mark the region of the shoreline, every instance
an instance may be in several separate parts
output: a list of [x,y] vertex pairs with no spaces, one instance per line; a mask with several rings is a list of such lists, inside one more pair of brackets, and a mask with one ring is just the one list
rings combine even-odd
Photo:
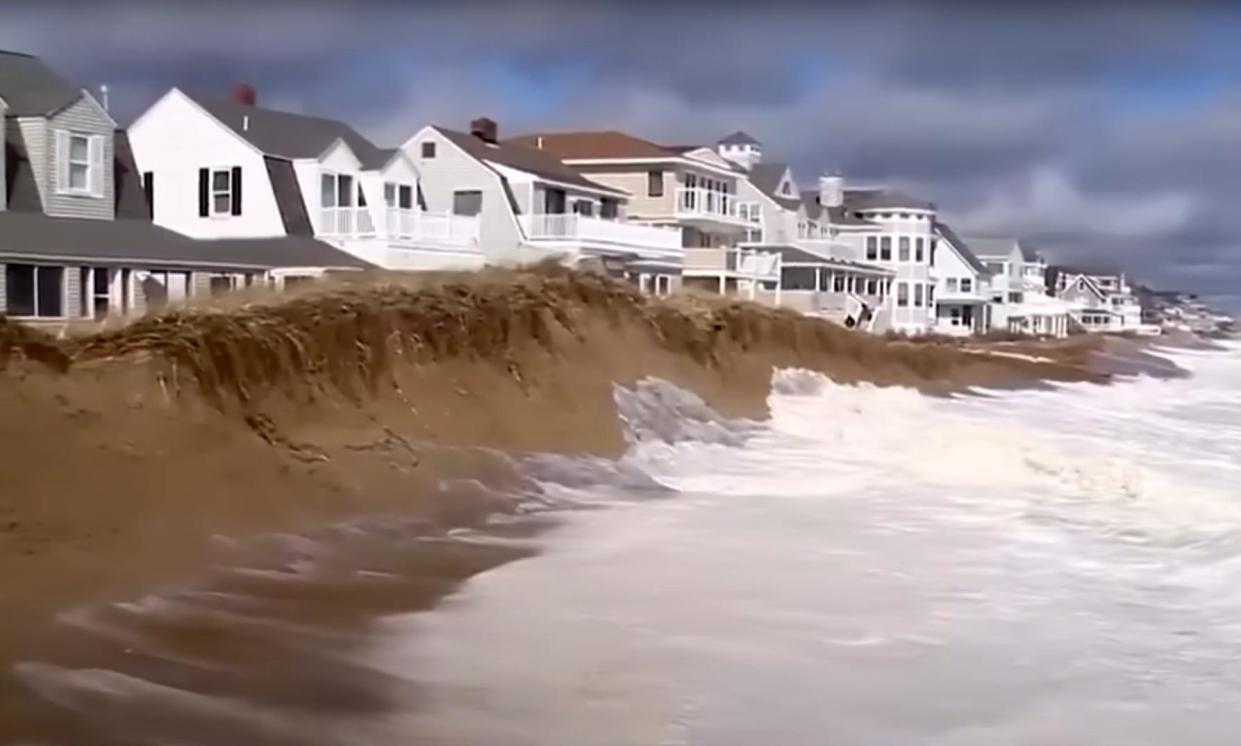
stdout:
[[[972,353],[942,345],[871,338],[822,321],[749,304],[688,298],[653,300],[597,276],[543,270],[485,273],[468,281],[453,276],[414,286],[332,287],[228,311],[194,310],[143,320],[118,331],[61,341],[0,325],[0,362],[7,363],[0,395],[0,441],[13,477],[0,500],[0,560],[12,573],[0,600],[0,736],[24,718],[10,668],[40,645],[58,612],[134,597],[201,572],[210,565],[215,538],[309,531],[360,515],[402,516],[441,528],[475,523],[498,509],[494,501],[466,499],[436,490],[444,479],[469,478],[503,489],[521,480],[507,463],[480,450],[616,457],[626,448],[612,390],[653,375],[689,390],[726,417],[763,418],[773,370],[799,366],[841,381],[911,386],[940,395],[975,386],[1037,385],[1046,380],[1107,382],[1114,373],[1098,362],[1114,346],[1130,357],[1140,347],[1092,339],[1016,344],[1020,358]],[[472,574],[442,579],[449,590]]]

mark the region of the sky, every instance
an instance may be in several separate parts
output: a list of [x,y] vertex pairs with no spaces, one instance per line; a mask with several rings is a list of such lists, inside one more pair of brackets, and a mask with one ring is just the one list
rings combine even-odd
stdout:
[[1017,235],[1056,261],[1122,266],[1135,278],[1162,288],[1241,297],[1241,3],[1175,2],[994,2],[842,3],[537,0],[502,2],[239,2],[5,0],[0,5],[0,48],[35,53],[83,87],[109,86],[112,111],[127,122],[171,87],[224,94],[239,80],[253,84],[263,105],[344,119],[383,145],[397,145],[428,122],[464,128],[471,118],[486,114],[499,122],[501,135],[579,128],[621,129],[660,143],[707,143],[740,128],[762,140],[766,160],[788,162],[807,188],[828,170],[842,173],[850,185],[902,187],[935,202],[960,234]]

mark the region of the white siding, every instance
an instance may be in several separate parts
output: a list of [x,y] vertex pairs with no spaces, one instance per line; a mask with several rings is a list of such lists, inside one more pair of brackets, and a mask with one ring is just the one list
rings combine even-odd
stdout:
[[[281,237],[285,232],[263,156],[174,88],[158,101],[129,128],[129,136],[139,171],[154,173],[154,223],[196,238]],[[235,166],[242,168],[242,214],[201,217],[199,213],[198,184],[200,168],[230,168]]]
[[[348,146],[342,143],[338,143],[319,159],[302,159],[293,162],[295,172],[311,223],[317,236],[322,232],[322,174],[333,173],[351,176],[354,180],[355,190],[353,206],[357,206],[356,190],[358,185],[362,184],[360,164],[356,156]],[[373,206],[377,203],[368,191],[366,195],[368,205]],[[378,197],[382,200],[382,191]]]
[[[605,185],[625,191],[629,194],[627,214],[634,219],[668,219],[673,215],[675,203],[675,190],[677,186],[676,172],[677,166],[670,164],[651,166],[618,165],[610,167],[596,166],[584,166],[577,169],[587,178]],[[654,197],[648,196],[648,171],[662,171],[663,196]]]
[[[919,214],[907,209],[894,208],[883,211],[892,215],[887,219],[873,214],[870,218],[878,224],[867,232],[841,233],[841,241],[852,244],[861,260],[896,271],[890,296],[892,328],[898,331],[922,334],[930,329],[934,318],[933,304],[927,304],[927,288],[935,283],[930,264],[930,243],[933,238],[933,215],[925,213]],[[868,259],[866,252],[866,236],[874,235],[881,241],[886,237],[891,241],[891,261]],[[900,261],[900,237],[907,237],[910,241],[910,261]],[[908,289],[909,304],[903,307],[897,305],[898,286],[903,285]],[[916,242],[920,237],[923,242],[923,258],[921,262],[916,261]],[[917,286],[922,286],[923,307],[914,306]],[[941,248],[937,254],[937,258],[946,250]],[[909,218],[900,218],[899,214],[907,214]]]
[[[422,189],[429,212],[448,213],[452,211],[454,190],[477,190],[482,192],[482,204],[480,216],[480,243],[487,262],[491,264],[501,264],[525,260],[521,248],[521,234],[498,175],[492,170],[461,150],[433,129],[426,127],[402,147],[416,166],[420,175]],[[435,158],[421,158],[421,144],[428,141],[437,143]]]
[[3,313],[7,311],[7,277],[6,266],[4,263],[0,263],[0,313]]
[[[42,176],[45,214],[55,216],[111,220],[115,218],[114,177],[114,125],[94,103],[83,95],[73,104],[48,119],[44,127],[43,157],[37,161],[32,155],[30,163],[33,169]],[[96,194],[86,195],[65,193],[58,189],[57,170],[62,167],[57,159],[69,157],[67,153],[58,153],[55,147],[55,131],[62,131],[101,137],[100,151],[92,163],[92,180],[100,186]]]
[[47,148],[48,132],[47,120],[40,118],[23,118],[18,120],[17,126],[19,127],[24,144],[28,161],[42,205],[46,207],[48,203],[49,175]]

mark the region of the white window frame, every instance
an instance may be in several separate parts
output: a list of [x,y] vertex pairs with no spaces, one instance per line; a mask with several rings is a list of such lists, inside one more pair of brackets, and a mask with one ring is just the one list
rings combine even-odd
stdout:
[[[44,319],[63,319],[69,317],[68,308],[69,297],[67,292],[69,268],[59,264],[45,264],[22,262],[12,262],[11,264],[17,266],[27,266],[31,268],[33,315],[11,315],[11,318]],[[45,315],[40,313],[39,273],[45,270],[59,270],[61,275],[59,294],[60,313],[56,315]]]
[[[218,218],[232,217],[232,207],[234,188],[232,173],[232,167],[214,167],[209,169],[208,191],[209,195],[209,217]],[[227,185],[226,189],[217,189],[216,184],[216,174],[224,174]],[[225,198],[225,207],[223,211],[216,210],[217,200],[221,195]]]
[[[105,196],[104,175],[104,136],[62,129],[56,129],[54,133],[56,168],[55,193],[74,196],[101,198]],[[85,160],[73,159],[73,143],[76,141],[85,142]],[[84,170],[84,183],[80,188],[73,185],[74,166],[81,166]]]

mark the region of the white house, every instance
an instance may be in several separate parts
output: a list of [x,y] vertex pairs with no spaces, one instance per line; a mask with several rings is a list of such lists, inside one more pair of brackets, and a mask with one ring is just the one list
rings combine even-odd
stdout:
[[965,237],[965,241],[991,273],[991,326],[993,330],[1062,337],[1068,334],[1073,309],[1071,304],[1051,297],[1047,290],[1045,260],[1035,251],[1014,237]]
[[934,228],[938,240],[933,275],[935,279],[935,309],[934,332],[954,336],[961,336],[985,333],[991,329],[991,274],[969,247],[947,224],[936,221]]
[[656,267],[679,268],[682,257],[680,235],[677,231],[635,223],[628,219],[629,194],[624,190],[587,177],[563,163],[554,153],[516,142],[499,140],[497,124],[486,117],[472,121],[469,133],[438,126],[425,127],[409,139],[402,148],[422,174],[423,193],[430,209],[478,218],[481,238],[489,264],[508,264],[536,261],[554,256],[571,262],[596,256],[620,267],[618,274],[630,274],[646,289],[653,291],[667,288],[641,279],[652,277]]
[[1127,332],[1146,334],[1155,333],[1155,327],[1143,323],[1141,303],[1128,282],[1124,272],[1059,266],[1049,270],[1050,284],[1057,297],[1073,306],[1072,315],[1074,320],[1085,332]]
[[389,269],[416,270],[475,268],[483,264],[477,218],[427,211],[419,194],[419,176],[411,160],[397,149],[380,149],[343,122],[257,107],[253,89],[242,84],[229,99],[191,95],[174,87],[148,109],[129,128],[134,154],[150,199],[154,223],[195,238],[317,237],[373,265]]
[[286,278],[316,276],[329,271],[352,271],[369,267],[367,263],[310,237],[195,240],[151,223],[148,198],[135,165],[127,135],[90,93],[63,80],[35,56],[0,51],[0,134],[0,314],[53,328],[75,321],[140,314],[172,302],[258,284],[284,285]]

